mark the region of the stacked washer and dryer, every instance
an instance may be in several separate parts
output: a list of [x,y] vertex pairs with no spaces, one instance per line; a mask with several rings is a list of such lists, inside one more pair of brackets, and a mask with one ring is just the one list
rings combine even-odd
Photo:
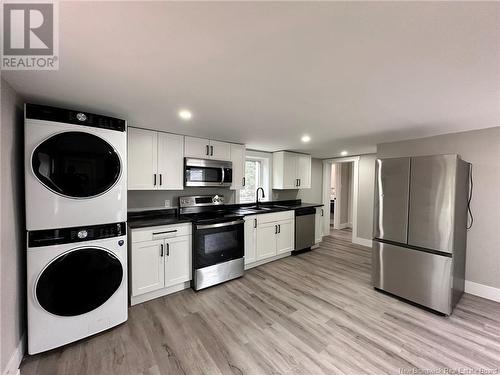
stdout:
[[83,112],[29,104],[25,104],[25,173],[27,248],[28,353],[34,354],[61,346],[113,327],[127,320],[127,245],[126,228],[127,206],[126,149],[127,141],[125,120]]

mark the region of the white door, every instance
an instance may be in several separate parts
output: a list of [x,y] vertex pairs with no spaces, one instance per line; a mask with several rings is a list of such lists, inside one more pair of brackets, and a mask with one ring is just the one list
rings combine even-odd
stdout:
[[311,188],[311,156],[307,155],[297,154],[296,157],[296,177],[299,181],[298,182],[298,188],[301,189],[307,188]]
[[315,222],[315,243],[319,243],[322,241],[323,233],[323,229],[324,211],[322,207],[317,207],[316,209]]
[[273,222],[269,223],[259,224],[257,228],[256,241],[256,259],[257,261],[271,257],[276,256],[276,242],[277,224]]
[[252,263],[256,261],[256,251],[257,219],[255,215],[254,215],[244,217],[245,222],[244,227],[244,241],[245,245],[244,249],[245,255],[245,265]]
[[163,190],[183,190],[184,163],[183,159],[184,151],[184,136],[159,132],[158,135],[158,166],[157,171],[158,175],[157,188]]
[[187,136],[183,138],[185,143],[184,152],[184,156],[186,157],[206,159],[210,158],[210,141],[207,139],[192,137],[187,137]]
[[191,263],[192,250],[191,249],[191,236],[181,236],[181,237],[165,240],[165,287],[173,286],[174,285],[185,282],[190,281],[192,272]]
[[151,190],[156,188],[154,183],[157,172],[157,132],[153,131],[128,127],[128,190]]
[[160,289],[164,287],[164,264],[165,248],[163,240],[156,240],[152,241],[147,241],[132,244],[131,268],[132,272],[132,295],[135,296]]
[[210,143],[210,158],[216,160],[227,161],[231,161],[231,144],[229,143],[211,140]]
[[245,168],[245,146],[237,144],[231,144],[231,158],[233,169],[233,182],[230,189],[237,190],[244,188]]
[[276,253],[280,254],[292,251],[294,250],[294,220],[287,220],[278,222],[278,231],[276,243]]
[[283,163],[283,189],[298,189],[298,180],[296,170],[297,172],[297,159],[296,154],[290,153],[285,153]]

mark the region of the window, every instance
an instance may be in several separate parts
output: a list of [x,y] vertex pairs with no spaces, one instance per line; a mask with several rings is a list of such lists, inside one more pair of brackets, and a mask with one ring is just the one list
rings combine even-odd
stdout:
[[258,160],[247,159],[245,163],[245,187],[240,190],[240,202],[242,203],[255,202],[255,197],[256,189],[263,186],[263,174],[262,161]]

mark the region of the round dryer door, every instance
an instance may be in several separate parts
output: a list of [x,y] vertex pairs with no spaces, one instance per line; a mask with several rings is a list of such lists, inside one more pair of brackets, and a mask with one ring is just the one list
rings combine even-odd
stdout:
[[121,176],[121,164],[120,159],[114,148],[107,142],[101,138],[92,134],[81,132],[72,131],[57,134],[42,142],[34,151],[32,157],[32,167],[35,175],[48,189],[63,196],[73,198],[90,198],[104,193],[114,186]]
[[40,276],[36,285],[36,296],[41,306],[50,313],[61,316],[74,316],[90,312],[105,303],[115,292],[120,287],[123,277],[123,268],[118,258],[108,251],[97,248],[82,248],[64,254],[52,261],[44,270]]

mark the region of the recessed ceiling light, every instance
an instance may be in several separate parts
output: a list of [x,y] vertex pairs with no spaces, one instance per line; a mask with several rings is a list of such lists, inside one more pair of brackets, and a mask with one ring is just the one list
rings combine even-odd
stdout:
[[179,117],[184,120],[190,120],[192,118],[192,114],[189,110],[183,109],[178,112]]
[[343,156],[344,156],[348,155],[348,151],[344,151],[346,150],[342,151],[341,151],[340,155]]
[[304,135],[303,137],[302,135],[301,141],[305,143],[309,142],[311,139],[312,138],[308,135]]

